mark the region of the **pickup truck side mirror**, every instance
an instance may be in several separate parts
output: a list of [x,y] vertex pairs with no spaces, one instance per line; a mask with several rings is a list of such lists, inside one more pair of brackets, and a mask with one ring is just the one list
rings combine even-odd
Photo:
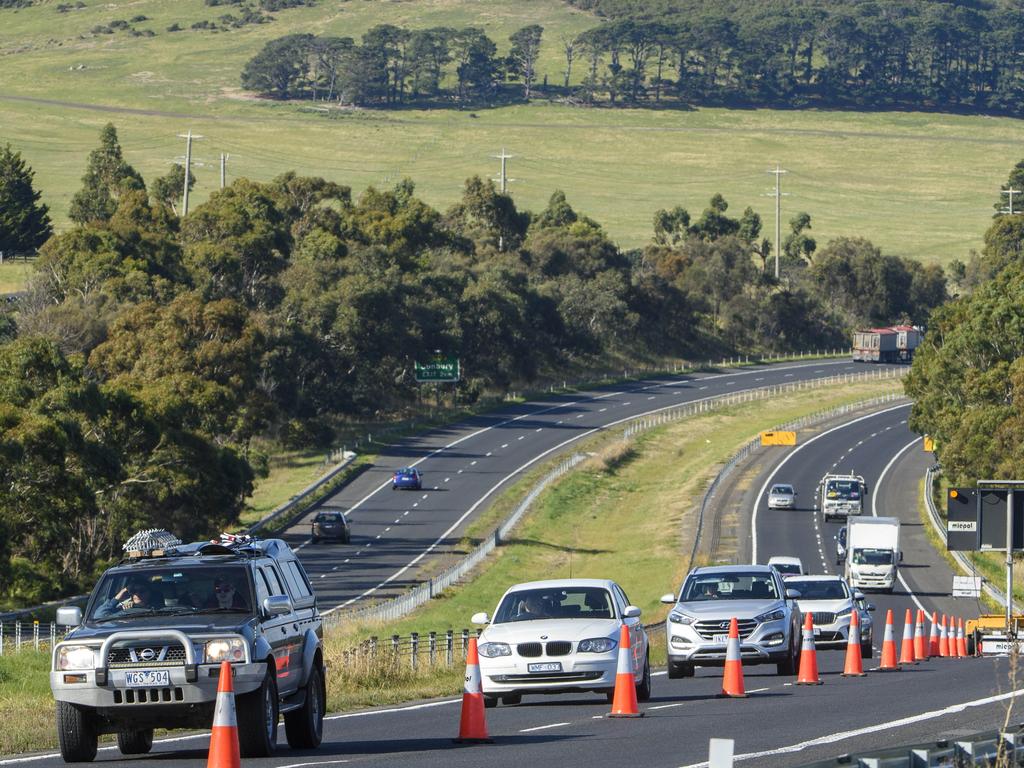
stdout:
[[265,616],[270,617],[289,614],[293,611],[293,607],[291,599],[285,595],[274,595],[264,598],[262,607],[264,611]]
[[65,606],[57,609],[56,616],[56,623],[61,626],[65,626],[76,627],[81,625],[83,616],[81,607],[76,606]]

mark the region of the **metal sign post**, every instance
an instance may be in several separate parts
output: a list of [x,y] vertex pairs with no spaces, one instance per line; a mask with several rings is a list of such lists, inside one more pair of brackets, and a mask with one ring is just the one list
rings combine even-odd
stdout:
[[1007,571],[1006,580],[1006,629],[1008,636],[1013,637],[1012,631],[1013,615],[1013,545],[1014,511],[1014,491],[1011,487],[1007,493],[1006,528],[1006,567]]

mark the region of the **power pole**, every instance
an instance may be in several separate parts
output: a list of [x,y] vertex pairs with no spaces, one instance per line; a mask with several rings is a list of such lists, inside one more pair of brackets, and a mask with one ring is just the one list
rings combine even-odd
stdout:
[[500,155],[492,156],[493,157],[500,160],[500,173],[499,178],[494,180],[499,181],[499,188],[501,193],[504,194],[507,192],[507,187],[508,183],[516,180],[507,178],[507,168],[506,161],[514,157],[515,156],[506,153],[505,148],[502,148]]
[[220,157],[220,188],[224,189],[226,185],[226,168],[229,155],[221,152]]
[[775,188],[774,192],[775,204],[775,278],[779,280],[780,274],[781,231],[781,198],[783,194],[781,191],[781,176],[789,171],[781,169],[780,165],[777,162],[775,170],[769,170],[766,172],[775,175]]
[[186,134],[178,134],[178,138],[186,138],[185,170],[183,187],[182,208],[182,217],[186,216],[188,212],[189,186],[189,182],[191,162],[191,157],[192,141],[204,138],[199,135],[193,135],[190,128]]
[[1004,213],[1008,213],[1010,215],[1014,215],[1015,211],[1014,212],[1013,196],[1016,194],[1021,194],[1022,190],[1017,190],[1010,188],[1011,189],[1002,190],[1001,194],[1008,196],[1008,208],[1003,210]]

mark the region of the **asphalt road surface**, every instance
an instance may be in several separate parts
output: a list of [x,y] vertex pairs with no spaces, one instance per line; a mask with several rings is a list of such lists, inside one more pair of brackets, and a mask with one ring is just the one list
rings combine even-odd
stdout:
[[[379,599],[399,594],[422,581],[422,570],[432,558],[449,557],[463,530],[506,484],[538,462],[573,449],[578,440],[633,417],[716,396],[785,383],[884,368],[854,364],[848,360],[827,360],[745,368],[740,370],[632,382],[613,388],[550,398],[502,409],[408,440],[382,452],[374,466],[325,502],[323,506],[348,510],[353,534],[351,544],[309,543],[310,514],[286,531],[283,538],[298,552],[317,591],[322,610],[349,606],[368,598]],[[425,474],[423,491],[393,491],[389,482],[394,469],[413,464]]]

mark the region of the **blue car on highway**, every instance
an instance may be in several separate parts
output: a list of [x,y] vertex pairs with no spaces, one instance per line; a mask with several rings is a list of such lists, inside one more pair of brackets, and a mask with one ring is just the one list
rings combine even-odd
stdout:
[[394,474],[392,480],[392,490],[403,489],[422,490],[422,473],[416,468],[407,467],[397,470]]

